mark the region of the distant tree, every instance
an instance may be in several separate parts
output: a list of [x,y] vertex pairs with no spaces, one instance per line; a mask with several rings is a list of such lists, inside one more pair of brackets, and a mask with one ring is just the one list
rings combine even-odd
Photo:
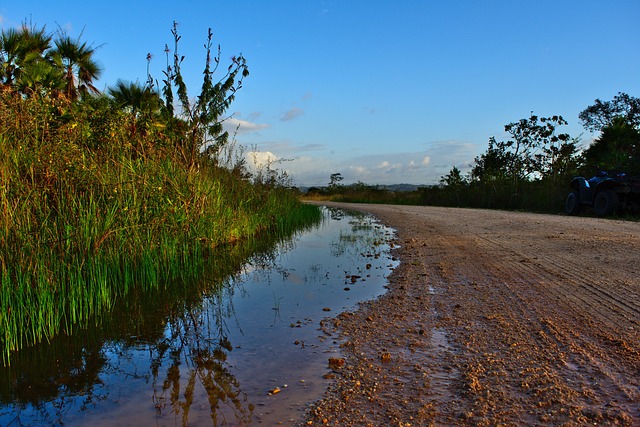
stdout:
[[440,185],[444,187],[455,195],[457,204],[460,205],[460,192],[467,186],[467,182],[462,176],[461,172],[458,168],[454,166],[449,172],[446,176],[441,177],[440,181]]
[[487,178],[494,179],[509,178],[512,182],[514,195],[518,193],[519,182],[536,178],[542,178],[558,173],[554,168],[559,167],[562,163],[560,157],[566,163],[566,157],[573,157],[576,151],[575,143],[567,133],[556,133],[557,127],[568,123],[560,116],[538,117],[532,113],[529,118],[510,123],[504,126],[505,131],[511,135],[511,139],[504,141],[497,141],[492,136],[487,153],[476,159],[476,165],[472,171],[472,177],[482,179]]
[[613,119],[611,123],[603,128],[600,135],[583,153],[584,162],[588,166],[606,170],[622,171],[636,175],[640,174],[640,130],[634,127],[623,117],[620,116]]
[[505,126],[505,131],[512,135],[513,139],[500,144],[512,153],[511,162],[511,171],[515,178],[529,177],[533,174],[544,175],[560,151],[562,146],[570,141],[570,137],[567,133],[556,134],[556,127],[568,124],[561,116],[541,117],[532,114],[528,119],[523,119]]
[[614,119],[620,118],[630,126],[635,129],[640,129],[640,99],[629,95],[625,93],[619,92],[612,100],[603,102],[599,99],[595,100],[594,104],[588,107],[579,114],[579,118],[586,130],[596,132],[601,131],[606,127],[613,125]]
[[447,175],[441,177],[440,182],[441,185],[451,188],[458,188],[466,184],[465,180],[462,176],[461,172],[458,168],[454,166]]
[[540,178],[549,180],[555,183],[561,182],[567,179],[567,177],[575,175],[580,164],[580,158],[577,146],[579,141],[577,138],[568,138],[564,139],[565,134],[561,134],[562,139],[553,138],[545,145],[541,146],[541,152],[535,155],[535,164]]
[[[568,175],[574,174],[578,165],[577,140],[571,138],[567,133],[557,133],[557,127],[568,124],[561,116],[539,117],[532,113],[530,117],[505,125],[505,131],[512,136],[508,141],[497,141],[494,137],[490,137],[488,150],[476,158],[469,174],[470,183],[491,184],[494,189],[501,188],[510,188],[511,195],[517,195],[522,183],[537,180],[547,180],[555,183],[563,180]],[[449,174],[448,179],[455,180],[455,175]]]
[[506,179],[510,174],[510,165],[513,164],[512,153],[507,151],[500,145],[496,142],[495,137],[491,137],[489,141],[489,145],[486,152],[475,158],[473,167],[470,172],[470,177],[472,181],[483,182],[492,182]]
[[340,174],[342,173],[334,173],[330,175],[330,178],[329,187],[335,187],[339,185],[339,183],[345,178]]

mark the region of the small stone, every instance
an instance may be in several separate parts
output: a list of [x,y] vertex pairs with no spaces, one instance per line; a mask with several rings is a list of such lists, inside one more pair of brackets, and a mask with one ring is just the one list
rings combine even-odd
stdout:
[[328,359],[329,367],[336,369],[342,368],[345,364],[346,363],[344,358],[335,358],[333,357]]
[[276,387],[268,391],[269,396],[270,395],[273,395],[277,394],[281,392],[281,389],[278,387]]

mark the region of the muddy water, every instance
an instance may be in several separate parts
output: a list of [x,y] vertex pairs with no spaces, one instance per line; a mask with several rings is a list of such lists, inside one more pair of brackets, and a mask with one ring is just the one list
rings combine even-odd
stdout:
[[0,425],[130,426],[221,425],[291,425],[311,402],[319,398],[326,387],[327,360],[338,352],[337,344],[321,334],[318,327],[321,320],[355,307],[358,301],[372,298],[383,293],[387,275],[397,263],[389,257],[389,242],[392,232],[369,217],[337,210],[327,210],[322,224],[254,255],[238,269],[231,258],[220,257],[217,270],[234,270],[230,276],[194,285],[177,286],[153,292],[139,292],[118,303],[109,318],[99,319],[74,333],[16,354],[10,368],[0,368]]

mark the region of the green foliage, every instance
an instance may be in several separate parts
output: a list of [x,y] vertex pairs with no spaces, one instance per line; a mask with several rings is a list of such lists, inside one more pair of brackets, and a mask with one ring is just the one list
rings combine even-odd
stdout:
[[588,107],[580,113],[579,117],[586,129],[599,132],[599,136],[583,153],[584,170],[592,173],[594,169],[622,171],[632,175],[640,175],[640,99],[621,92],[610,101],[595,100],[594,104]]
[[490,138],[487,151],[476,158],[468,177],[462,177],[459,170],[453,168],[449,174],[441,179],[440,187],[427,187],[423,189],[423,197],[425,201],[452,206],[534,210],[539,211],[556,211],[561,208],[567,182],[576,174],[579,164],[577,146],[578,140],[565,133],[556,133],[557,127],[568,124],[561,116],[541,117],[532,114],[529,118],[513,122],[505,126],[505,131],[511,135],[511,139],[504,141],[497,141],[494,137]]
[[640,99],[629,95],[625,93],[619,92],[612,100],[603,102],[599,99],[595,100],[593,105],[589,106],[579,114],[579,118],[586,129],[594,132],[603,131],[605,128],[613,125],[616,118],[619,118],[629,126],[635,129],[640,129]]
[[46,32],[45,26],[40,29],[23,24],[20,29],[6,29],[0,35],[0,61],[2,65],[0,72],[0,84],[7,89],[25,96],[31,96],[35,94],[65,96],[74,101],[80,96],[98,92],[92,82],[100,76],[102,69],[94,58],[96,49],[79,39],[74,40],[61,30],[54,37]]
[[532,114],[528,119],[523,119],[506,125],[505,130],[513,138],[506,141],[497,141],[492,136],[487,152],[476,159],[476,163],[471,172],[471,179],[481,181],[499,181],[510,180],[512,184],[512,193],[517,194],[521,183],[535,179],[550,179],[557,181],[567,173],[576,154],[576,141],[571,139],[567,133],[556,133],[556,127],[568,124],[561,116],[541,117]]
[[[216,56],[212,56],[213,34],[209,28],[205,45],[206,51],[206,59],[203,74],[203,83],[195,104],[191,105],[186,85],[181,72],[181,65],[185,58],[178,54],[179,42],[181,38],[177,29],[177,23],[173,22],[172,34],[174,39],[173,66],[169,60],[170,51],[167,45],[165,49],[167,56],[167,67],[165,71],[164,87],[161,92],[164,96],[165,104],[164,114],[167,119],[167,125],[183,133],[185,137],[181,139],[177,147],[185,163],[190,167],[194,166],[198,159],[203,156],[216,163],[222,150],[229,141],[229,134],[221,128],[225,113],[235,98],[236,92],[242,87],[243,79],[249,75],[246,59],[240,54],[232,57],[231,63],[218,81],[214,83],[213,76],[218,70],[221,59],[221,50],[219,45]],[[173,89],[174,85],[182,108],[181,118],[175,118],[174,113],[174,100]],[[211,65],[212,59],[215,65]]]
[[[168,77],[163,98],[148,82],[145,86],[121,82],[109,90],[109,96],[94,93],[91,82],[99,70],[90,65],[94,50],[86,44],[66,38],[56,40],[56,48],[41,42],[37,51],[27,40],[41,39],[45,32],[24,27],[19,31],[2,31],[2,63],[0,99],[0,253],[0,340],[3,362],[8,362],[11,352],[87,324],[111,308],[114,300],[137,288],[151,289],[180,277],[196,277],[213,249],[267,234],[279,235],[322,217],[317,207],[300,204],[296,195],[277,182],[251,182],[241,163],[220,165],[207,146],[227,143],[219,122],[247,73],[245,59],[236,57],[221,81],[213,85],[208,64],[203,90],[194,106],[189,105],[178,64]],[[43,80],[32,79],[33,85],[17,84],[33,73],[35,62],[48,64],[61,72],[57,86],[43,86]],[[174,118],[167,95],[175,83],[185,115]]]
[[368,185],[360,181],[356,183],[348,185],[337,185],[317,188],[317,187],[309,188],[304,196],[306,199],[319,200],[329,200],[339,202],[368,203],[401,204],[420,204],[420,194],[416,191],[393,191],[377,185]]
[[611,124],[604,127],[599,137],[584,151],[583,156],[585,165],[585,169],[592,171],[594,167],[604,170],[615,171],[623,171],[631,175],[640,175],[640,130],[633,127],[622,117],[615,117]]
[[330,176],[329,188],[330,187],[335,187],[339,185],[339,183],[345,178],[340,174],[342,173],[332,173]]

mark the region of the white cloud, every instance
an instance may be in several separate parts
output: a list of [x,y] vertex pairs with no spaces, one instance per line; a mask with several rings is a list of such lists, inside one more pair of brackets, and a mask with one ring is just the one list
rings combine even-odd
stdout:
[[236,129],[239,135],[257,132],[261,130],[266,129],[270,127],[268,124],[254,123],[250,121],[238,119],[238,118],[231,117],[223,122],[223,128],[231,134],[236,133]]
[[267,151],[250,151],[245,154],[245,157],[250,168],[255,171],[256,170],[262,169],[268,166],[269,167],[274,164],[278,162],[279,158],[271,152]]
[[284,113],[280,120],[283,121],[289,121],[294,119],[302,115],[304,115],[304,110],[301,109],[297,107],[294,107]]
[[365,167],[361,166],[352,166],[351,168],[355,173],[359,175],[364,174],[368,171],[367,170]]

